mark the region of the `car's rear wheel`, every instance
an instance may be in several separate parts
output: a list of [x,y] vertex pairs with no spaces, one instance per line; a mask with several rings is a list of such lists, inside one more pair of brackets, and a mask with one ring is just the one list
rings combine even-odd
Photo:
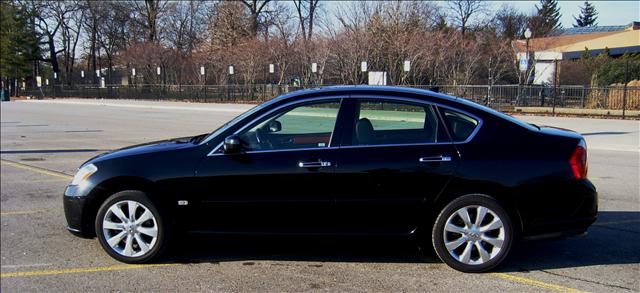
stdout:
[[441,260],[454,269],[465,272],[484,272],[492,269],[501,263],[505,258],[510,250],[514,236],[512,221],[506,210],[496,201],[489,196],[481,195],[466,195],[451,202],[441,211],[435,222],[432,232],[432,240],[435,251]]
[[100,208],[96,220],[96,234],[102,247],[109,255],[118,260],[127,263],[143,263],[148,262],[158,257],[164,249],[166,241],[166,229],[158,208],[143,192],[130,190],[116,193],[107,199]]

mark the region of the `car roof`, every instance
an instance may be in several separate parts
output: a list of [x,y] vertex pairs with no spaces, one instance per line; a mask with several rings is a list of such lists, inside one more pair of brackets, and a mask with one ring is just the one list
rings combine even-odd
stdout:
[[481,113],[485,116],[488,115],[501,118],[531,130],[535,128],[527,123],[483,105],[478,104],[470,100],[422,89],[394,86],[345,85],[333,86],[294,91],[294,92],[277,97],[262,105],[265,106],[289,102],[325,95],[369,95],[373,98],[380,96],[403,96],[435,103],[439,103],[451,106],[462,106],[466,108],[461,110],[469,110],[473,109],[476,115]]
[[439,99],[449,101],[460,100],[455,97],[435,92],[428,90],[404,87],[392,86],[380,86],[358,85],[341,85],[339,86],[332,86],[320,88],[315,88],[300,90],[280,96],[272,100],[273,104],[284,101],[293,101],[310,97],[322,95],[335,95],[346,94],[351,95],[368,94],[393,95],[414,96],[419,99],[429,97],[437,101]]

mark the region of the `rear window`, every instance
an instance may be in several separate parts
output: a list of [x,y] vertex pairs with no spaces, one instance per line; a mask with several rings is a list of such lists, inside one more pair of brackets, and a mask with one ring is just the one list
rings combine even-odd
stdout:
[[443,110],[445,122],[454,142],[459,142],[466,141],[471,135],[478,126],[480,122],[476,119],[467,115],[454,111],[446,109]]

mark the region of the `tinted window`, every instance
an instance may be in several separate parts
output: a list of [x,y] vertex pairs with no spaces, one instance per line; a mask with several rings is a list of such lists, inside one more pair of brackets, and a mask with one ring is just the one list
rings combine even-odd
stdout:
[[329,146],[330,140],[335,124],[340,105],[339,101],[328,101],[308,104],[286,109],[271,115],[263,119],[253,126],[241,133],[240,137],[243,141],[245,150],[271,150],[305,148],[320,148]]
[[432,107],[428,105],[421,105],[388,101],[359,101],[357,109],[357,113],[354,125],[352,140],[353,145],[407,144],[416,143],[431,143],[444,141],[448,140]]
[[457,142],[465,141],[473,132],[479,124],[479,121],[467,115],[451,110],[447,109],[443,110],[444,118],[453,140]]

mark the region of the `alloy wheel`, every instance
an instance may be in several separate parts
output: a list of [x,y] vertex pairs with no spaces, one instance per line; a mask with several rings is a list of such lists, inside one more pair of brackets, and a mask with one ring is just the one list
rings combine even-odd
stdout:
[[488,262],[496,257],[502,249],[505,238],[505,228],[503,222],[497,214],[489,208],[478,205],[471,205],[460,208],[450,215],[444,226],[443,237],[445,246],[450,255],[459,262],[469,265],[480,265]]
[[143,256],[153,249],[156,244],[158,237],[158,223],[155,216],[150,209],[137,201],[129,200],[123,200],[115,203],[108,208],[102,221],[102,230],[104,238],[111,249],[122,256],[131,257],[136,257]]

